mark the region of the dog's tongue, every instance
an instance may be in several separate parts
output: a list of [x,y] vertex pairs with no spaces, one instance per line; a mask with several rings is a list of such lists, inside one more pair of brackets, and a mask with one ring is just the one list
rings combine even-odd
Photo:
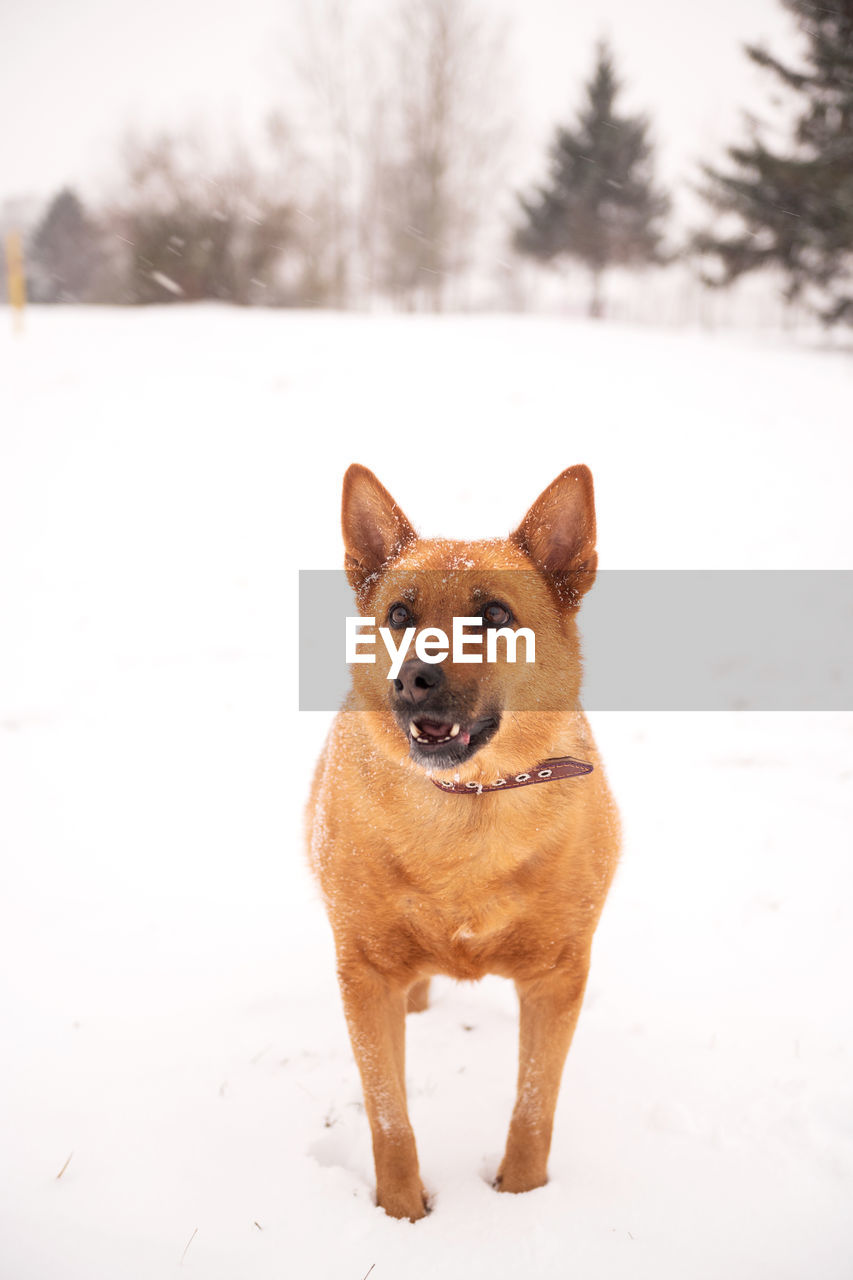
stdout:
[[440,738],[447,737],[450,733],[453,726],[450,722],[442,723],[422,720],[417,722],[418,728],[423,737]]
[[[417,721],[417,729],[424,738],[441,739],[449,736],[454,726],[449,722],[440,723],[426,720]],[[461,729],[455,739],[466,745],[470,742],[470,732]]]

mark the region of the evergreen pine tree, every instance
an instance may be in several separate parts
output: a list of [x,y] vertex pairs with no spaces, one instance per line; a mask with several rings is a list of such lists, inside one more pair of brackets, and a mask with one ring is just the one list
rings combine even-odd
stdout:
[[607,268],[617,265],[639,265],[662,261],[661,246],[662,222],[671,206],[667,195],[654,187],[652,177],[652,149],[645,117],[616,114],[616,101],[620,87],[607,44],[599,44],[594,74],[586,87],[586,98],[573,128],[559,126],[550,149],[550,175],[547,183],[528,197],[519,197],[525,219],[514,235],[516,249],[545,263],[564,256],[579,259],[590,269],[592,284],[589,312],[593,317],[603,314],[602,279]]
[[100,233],[73,190],[67,188],[60,191],[52,201],[33,236],[29,253],[32,276],[33,300],[43,302],[85,302],[90,300],[103,259],[103,253]]
[[750,45],[746,51],[752,61],[771,72],[794,94],[799,109],[787,143],[777,150],[763,141],[758,123],[750,121],[750,137],[744,145],[727,150],[733,167],[728,173],[706,166],[704,195],[716,212],[736,215],[738,225],[729,235],[708,231],[694,236],[694,248],[717,259],[722,270],[709,282],[727,285],[745,273],[771,264],[781,268],[787,280],[786,298],[803,298],[829,324],[842,320],[853,324],[853,0],[781,0],[805,36],[804,60],[801,68],[788,67],[762,48]]

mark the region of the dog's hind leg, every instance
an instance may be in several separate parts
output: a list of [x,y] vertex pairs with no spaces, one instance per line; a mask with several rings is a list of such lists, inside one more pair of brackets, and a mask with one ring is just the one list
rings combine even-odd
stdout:
[[533,981],[516,984],[520,1001],[520,1031],[518,1089],[504,1156],[495,1184],[501,1192],[524,1192],[545,1184],[555,1110],[563,1067],[581,1008],[588,970],[588,960],[569,971],[558,971]]
[[338,975],[352,1045],[361,1076],[366,1109],[372,1133],[377,1189],[377,1203],[392,1217],[415,1220],[425,1216],[426,1202],[420,1178],[415,1140],[407,1110],[405,1083],[405,1035],[406,987],[393,985],[361,959],[347,963],[339,960]]
[[430,979],[426,978],[418,981],[409,989],[407,997],[407,1013],[417,1013],[424,1012],[429,1006]]

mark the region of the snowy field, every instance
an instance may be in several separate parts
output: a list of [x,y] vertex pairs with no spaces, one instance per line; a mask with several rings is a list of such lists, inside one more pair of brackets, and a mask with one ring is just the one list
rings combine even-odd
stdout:
[[199,309],[103,311],[36,310],[17,340],[0,312],[0,1017],[0,1275],[3,1280],[155,1280],[180,1273],[206,1280],[478,1280],[616,1280],[846,1280],[853,1272],[853,714],[609,714],[592,717],[627,831],[624,860],[597,936],[589,993],[564,1078],[547,1187],[523,1197],[498,1196],[488,1187],[502,1150],[515,1084],[515,995],[507,983],[438,984],[433,1009],[409,1021],[409,1101],[433,1213],[419,1225],[389,1220],[374,1204],[369,1134],[336,991],[331,936],[303,863],[300,826],[310,773],[329,718],[296,710],[296,570],[339,566],[339,484],[350,460],[372,466],[425,534],[502,534],[562,467],[583,460],[596,474],[601,564],[613,568],[853,568],[853,363],[848,355],[754,339],[522,318],[385,319]]

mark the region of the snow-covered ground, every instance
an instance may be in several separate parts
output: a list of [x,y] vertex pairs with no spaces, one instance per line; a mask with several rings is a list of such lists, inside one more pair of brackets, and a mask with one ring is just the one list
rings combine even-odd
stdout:
[[434,1213],[419,1225],[392,1221],[374,1206],[368,1130],[336,992],[331,937],[303,863],[300,828],[309,775],[329,718],[296,710],[296,570],[339,565],[339,481],[350,460],[371,465],[426,534],[504,533],[560,468],[584,460],[596,474],[602,564],[610,567],[853,568],[853,366],[847,356],[772,342],[521,318],[366,318],[199,309],[34,311],[18,340],[0,312],[0,933],[3,1043],[0,1055],[0,1275],[5,1280],[149,1280],[182,1272],[208,1280],[362,1280],[506,1277],[684,1280],[840,1280],[853,1273],[853,838],[853,714],[613,714],[593,718],[627,830],[624,861],[597,937],[589,994],[566,1070],[547,1187],[519,1198],[490,1190],[511,1109],[515,1071],[515,995],[496,978],[477,987],[438,982],[433,1009],[409,1021],[409,1099]]

